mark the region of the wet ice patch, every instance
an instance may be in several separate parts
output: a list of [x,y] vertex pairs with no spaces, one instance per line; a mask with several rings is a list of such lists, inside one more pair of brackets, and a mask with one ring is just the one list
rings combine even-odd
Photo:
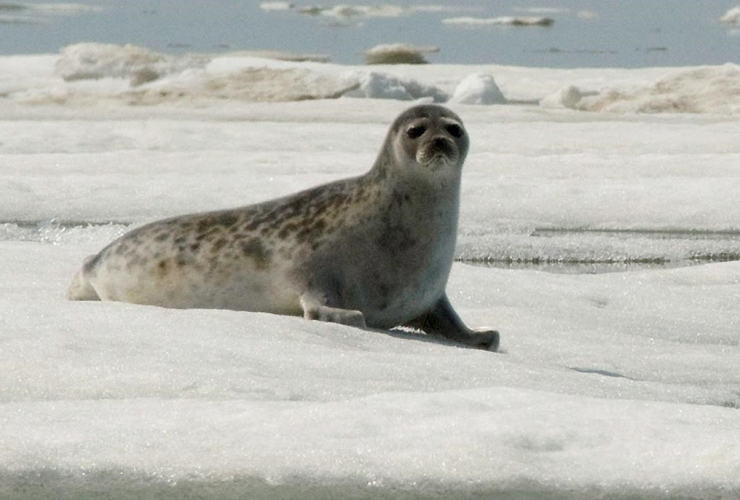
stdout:
[[0,222],[0,241],[14,241],[35,242],[55,245],[60,244],[68,244],[107,243],[123,235],[130,228],[127,224],[112,222],[100,223],[69,221],[61,221],[54,219],[39,221],[26,221]]

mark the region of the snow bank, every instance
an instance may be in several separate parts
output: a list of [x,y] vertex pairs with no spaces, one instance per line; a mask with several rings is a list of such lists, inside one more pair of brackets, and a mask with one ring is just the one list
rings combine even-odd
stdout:
[[449,102],[452,104],[474,104],[478,105],[505,104],[508,102],[501,92],[492,75],[481,73],[476,73],[468,76],[457,86],[453,95]]
[[548,17],[530,16],[519,17],[509,16],[502,16],[491,18],[469,17],[459,17],[442,19],[442,22],[449,25],[467,27],[478,27],[496,25],[525,26],[549,26],[554,24],[554,19]]
[[437,53],[441,49],[431,46],[419,46],[402,43],[394,44],[383,44],[375,46],[364,53],[367,64],[426,64],[428,61],[424,58],[424,54]]
[[720,19],[720,22],[726,23],[731,25],[740,26],[740,6],[738,6],[728,10]]
[[345,97],[357,97],[378,99],[413,100],[428,98],[433,102],[446,102],[449,96],[436,87],[423,84],[415,80],[400,78],[387,73],[360,71],[352,71],[344,75],[344,79],[353,89],[345,93]]
[[671,74],[646,87],[631,89],[605,89],[597,93],[584,93],[576,87],[568,86],[542,100],[541,105],[545,107],[564,107],[585,111],[624,113],[703,113],[736,114],[740,113],[740,66],[728,63],[722,66],[711,66],[688,69]]
[[67,81],[90,79],[115,78],[129,79],[134,86],[152,81],[168,74],[178,73],[191,68],[203,68],[207,63],[209,59],[203,56],[199,57],[192,56],[174,57],[155,52],[145,48],[129,44],[122,46],[110,44],[94,43],[80,43],[65,47],[60,58],[56,64],[56,72]]

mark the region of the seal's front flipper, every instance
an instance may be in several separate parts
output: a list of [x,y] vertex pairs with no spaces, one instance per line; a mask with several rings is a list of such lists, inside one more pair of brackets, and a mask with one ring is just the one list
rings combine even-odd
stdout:
[[472,330],[465,325],[454,310],[445,294],[428,312],[404,325],[417,328],[429,334],[442,336],[446,338],[469,346],[486,350],[497,351],[499,344],[499,334],[496,330],[484,329]]
[[360,328],[366,328],[365,320],[361,311],[335,308],[326,306],[313,295],[307,293],[301,296],[300,301],[303,308],[303,317],[306,319],[337,323]]

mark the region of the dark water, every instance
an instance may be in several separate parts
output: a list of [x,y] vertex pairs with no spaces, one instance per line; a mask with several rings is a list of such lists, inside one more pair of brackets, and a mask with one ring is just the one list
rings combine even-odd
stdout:
[[[719,64],[740,61],[740,27],[733,28],[720,23],[719,18],[738,2],[727,0],[566,0],[555,2],[548,0],[447,1],[430,0],[428,4],[455,9],[441,12],[408,12],[399,17],[381,17],[339,22],[331,17],[300,14],[296,8],[314,5],[310,2],[293,2],[297,7],[288,11],[264,11],[257,0],[83,0],[77,3],[89,9],[62,8],[67,2],[44,1],[37,3],[27,0],[23,2],[0,2],[0,54],[56,53],[63,46],[78,42],[131,43],[166,52],[223,52],[235,50],[278,50],[326,54],[338,63],[362,63],[362,52],[378,44],[401,42],[439,47],[441,51],[428,57],[430,62],[449,63],[490,63],[546,67],[632,67]],[[441,23],[444,18],[512,16],[541,15],[551,17],[555,23],[547,27],[492,26],[470,29]],[[403,0],[377,2],[356,0],[341,0],[341,4],[364,5],[392,4],[406,9],[427,3]],[[556,10],[552,12],[532,12],[527,9],[543,7]],[[333,6],[328,2],[317,2],[324,6]],[[56,11],[47,6],[61,5]]]

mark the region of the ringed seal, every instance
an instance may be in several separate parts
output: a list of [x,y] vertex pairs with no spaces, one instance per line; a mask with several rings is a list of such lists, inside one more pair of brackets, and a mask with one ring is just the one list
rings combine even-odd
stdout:
[[458,221],[461,171],[470,143],[461,119],[447,108],[425,104],[406,110],[393,123],[373,167],[366,174],[315,187],[289,196],[236,209],[187,215],[151,223],[129,232],[86,260],[68,290],[69,300],[109,300],[176,308],[216,308],[292,315],[362,327],[385,329],[405,325],[473,347],[497,350],[500,335],[492,329],[470,330],[454,311],[445,290],[453,259]]

